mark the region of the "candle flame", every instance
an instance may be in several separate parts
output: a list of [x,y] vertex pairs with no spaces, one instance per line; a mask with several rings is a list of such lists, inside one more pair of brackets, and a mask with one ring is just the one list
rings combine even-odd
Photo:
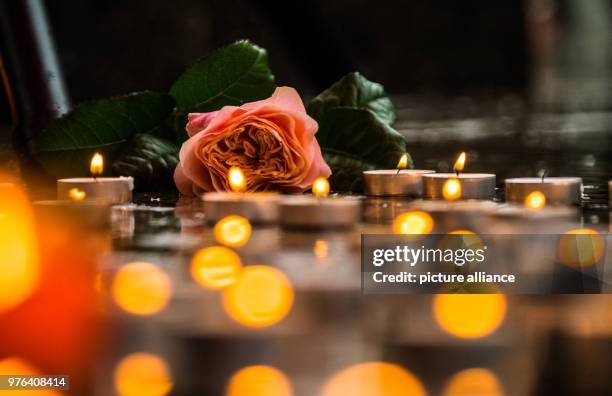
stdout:
[[234,166],[229,169],[228,174],[228,179],[230,187],[233,192],[243,192],[246,188],[246,180],[244,175],[240,168]]
[[466,158],[466,154],[465,152],[461,152],[456,161],[453,168],[454,171],[457,172],[463,171],[463,170],[465,166]]
[[86,196],[86,192],[81,190],[77,188],[73,188],[68,191],[69,198],[73,201],[79,201],[83,200]]
[[546,198],[544,194],[539,191],[533,191],[526,196],[524,202],[525,206],[528,208],[536,211],[541,209],[545,206],[546,202]]
[[462,188],[459,179],[455,178],[450,178],[444,183],[442,192],[444,199],[449,200],[455,200],[460,198],[462,193]]
[[330,186],[328,181],[326,178],[322,177],[318,177],[314,182],[312,186],[312,190],[313,194],[317,197],[324,197],[328,196],[330,190]]
[[90,163],[90,172],[93,176],[97,176],[102,174],[103,173],[104,165],[104,161],[103,157],[100,153],[96,152],[93,156]]
[[408,166],[408,154],[406,153],[404,154],[403,154],[398,162],[396,169],[406,169]]

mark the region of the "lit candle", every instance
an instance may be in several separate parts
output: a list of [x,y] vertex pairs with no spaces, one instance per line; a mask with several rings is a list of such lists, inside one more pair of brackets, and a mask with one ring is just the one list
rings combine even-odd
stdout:
[[535,191],[539,191],[546,197],[546,202],[550,205],[578,205],[581,203],[582,179],[578,177],[543,177],[539,178],[516,178],[506,179],[505,183],[506,189],[506,201],[512,203],[522,203],[531,192]]
[[101,154],[95,153],[90,162],[90,172],[93,177],[87,178],[75,178],[59,179],[57,182],[57,196],[59,200],[70,200],[74,201],[85,200],[92,200],[103,201],[112,204],[118,204],[130,202],[132,199],[132,192],[134,185],[134,181],[132,177],[100,177],[104,169],[104,160]]
[[245,192],[247,184],[246,177],[240,168],[236,167],[231,167],[228,172],[228,181],[232,192],[211,192],[203,194],[202,199],[206,218],[209,223],[215,223],[225,217],[231,215],[238,215],[244,217],[254,224],[272,224],[277,222],[278,218],[278,205],[280,198],[278,193],[274,192]]
[[329,197],[330,188],[328,180],[322,177],[318,177],[314,182],[312,188],[312,195],[287,196],[281,201],[280,208],[281,224],[286,227],[307,228],[333,228],[352,227],[360,220],[361,214],[361,201],[355,197]]
[[396,170],[375,170],[363,172],[365,185],[365,194],[372,196],[403,196],[420,197],[422,193],[422,174],[435,173],[431,170],[407,169],[409,161],[409,155],[404,153],[398,162]]
[[493,197],[495,190],[495,174],[483,173],[462,173],[466,162],[466,155],[463,151],[458,157],[453,168],[454,173],[432,173],[423,175],[423,197],[426,199],[443,199],[447,200],[466,199],[488,199]]

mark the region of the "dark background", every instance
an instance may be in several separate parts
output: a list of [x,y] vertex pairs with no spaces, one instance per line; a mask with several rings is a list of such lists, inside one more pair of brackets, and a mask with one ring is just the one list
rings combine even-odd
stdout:
[[511,0],[487,1],[470,0],[458,2],[447,0],[417,1],[379,1],[351,0],[284,2],[240,0],[110,1],[83,1],[49,0],[47,6],[68,88],[74,102],[144,89],[166,90],[186,66],[214,49],[241,38],[247,38],[269,50],[270,63],[280,85],[291,85],[307,95],[316,94],[348,72],[358,70],[371,79],[383,83],[391,93],[439,93],[453,95],[485,91],[522,90],[526,87],[528,62],[522,1]]

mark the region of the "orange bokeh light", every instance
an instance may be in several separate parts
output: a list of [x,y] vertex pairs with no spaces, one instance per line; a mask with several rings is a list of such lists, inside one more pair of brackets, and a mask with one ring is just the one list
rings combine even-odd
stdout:
[[112,295],[117,305],[127,312],[137,315],[153,315],[165,308],[172,294],[172,286],[171,281],[167,274],[156,266],[152,264],[144,262],[135,262],[124,265],[115,275],[112,284]]
[[498,377],[490,370],[483,368],[469,368],[461,371],[453,375],[445,386],[442,396],[503,396],[504,392]]
[[565,264],[572,267],[578,268],[591,266],[598,262],[603,256],[605,252],[605,240],[597,231],[590,229],[574,229],[566,232],[561,237],[558,246],[558,254],[561,261]]
[[293,390],[289,379],[279,370],[270,366],[258,365],[243,368],[236,372],[231,378],[228,384],[225,396],[293,396]]
[[443,186],[442,193],[444,199],[449,201],[456,200],[461,198],[462,192],[462,188],[460,180],[456,178],[451,178],[446,180]]
[[237,215],[229,215],[217,222],[214,228],[214,236],[217,241],[222,244],[233,248],[244,246],[248,241],[252,231],[252,227],[248,219]]
[[408,235],[424,235],[429,234],[433,230],[434,222],[432,217],[428,213],[421,211],[412,211],[410,212],[402,213],[395,218],[392,225],[392,229],[395,234]]
[[439,294],[434,296],[433,305],[433,310],[435,318],[442,329],[448,333],[454,336],[467,339],[484,337],[491,334],[500,326],[504,319],[506,314],[506,297],[502,294]]
[[427,393],[421,382],[411,373],[400,366],[394,364],[383,362],[367,362],[365,363],[357,364],[344,369],[337,373],[324,385],[321,396],[426,396]]
[[168,365],[165,360],[153,354],[139,352],[124,357],[117,365],[114,372],[114,381],[115,389],[120,396],[163,396],[168,394],[171,390],[173,386],[173,379]]
[[9,183],[0,183],[0,313],[8,311],[25,301],[34,291],[39,283],[40,273],[39,250],[31,207],[26,196],[16,185]]
[[233,320],[245,326],[256,328],[271,326],[284,319],[291,309],[294,301],[294,293],[292,284],[283,272],[275,268],[263,265],[255,265],[245,267],[234,284],[224,289],[223,294],[223,305],[226,312]]
[[239,255],[232,250],[228,248],[220,246],[213,246],[200,249],[193,257],[191,263],[191,273],[193,278],[201,285],[210,289],[218,289],[226,287],[234,283],[238,277],[242,267],[242,263]]
[[546,196],[542,192],[538,191],[533,191],[526,196],[524,202],[525,207],[529,209],[537,211],[543,208],[546,204]]

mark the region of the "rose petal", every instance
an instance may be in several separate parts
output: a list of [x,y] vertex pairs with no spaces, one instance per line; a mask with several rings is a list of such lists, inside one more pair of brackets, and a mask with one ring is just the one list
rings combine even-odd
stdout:
[[184,195],[192,195],[193,187],[193,182],[188,178],[184,175],[181,164],[179,163],[176,168],[174,174],[174,180],[177,187],[180,193]]

